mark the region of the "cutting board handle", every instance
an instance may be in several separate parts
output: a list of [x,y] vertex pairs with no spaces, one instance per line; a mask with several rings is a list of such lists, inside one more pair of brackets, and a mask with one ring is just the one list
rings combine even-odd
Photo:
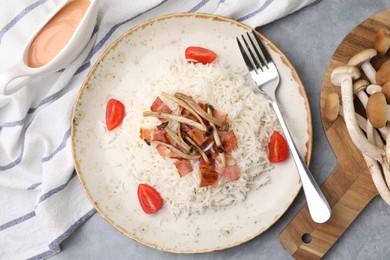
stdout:
[[322,190],[332,209],[332,217],[325,223],[319,224],[312,221],[306,204],[282,232],[279,238],[280,242],[284,249],[297,259],[318,259],[322,258],[365,207],[377,194],[375,190],[371,187],[367,189],[367,186],[373,186],[371,178],[369,174],[358,174],[356,179],[352,180],[346,177],[344,167],[338,166],[321,187]]

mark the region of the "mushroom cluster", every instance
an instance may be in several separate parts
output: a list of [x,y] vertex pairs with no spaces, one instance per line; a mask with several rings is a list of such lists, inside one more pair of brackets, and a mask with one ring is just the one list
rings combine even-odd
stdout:
[[[376,33],[373,48],[366,49],[358,53],[351,58],[348,63],[335,68],[331,74],[331,81],[333,85],[341,87],[341,105],[339,96],[335,93],[332,93],[327,96],[324,103],[323,112],[324,117],[330,121],[335,121],[339,115],[343,117],[350,136],[354,144],[362,153],[371,174],[374,183],[379,193],[386,203],[390,206],[390,92],[390,59],[383,63],[377,71],[369,61],[377,56],[384,56],[389,52],[390,44],[390,31],[386,28],[381,28]],[[365,115],[361,115],[355,112],[354,95],[365,111]]]

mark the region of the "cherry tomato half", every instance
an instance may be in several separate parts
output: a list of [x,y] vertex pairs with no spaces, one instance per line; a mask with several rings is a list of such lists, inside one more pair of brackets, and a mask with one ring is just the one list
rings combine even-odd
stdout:
[[122,121],[124,117],[125,109],[124,105],[119,101],[114,99],[110,99],[107,104],[106,109],[106,121],[107,129],[110,131],[116,128]]
[[281,162],[287,159],[288,158],[289,150],[288,145],[286,141],[282,135],[278,132],[276,131],[275,130],[271,136],[268,146],[268,158],[271,163],[276,163]]
[[212,51],[205,48],[193,46],[189,47],[185,50],[185,57],[189,62],[207,64],[213,62],[217,57],[217,55]]
[[137,193],[140,204],[143,210],[146,214],[152,214],[159,210],[162,206],[163,205],[163,201],[159,193],[152,187],[146,184],[139,184]]

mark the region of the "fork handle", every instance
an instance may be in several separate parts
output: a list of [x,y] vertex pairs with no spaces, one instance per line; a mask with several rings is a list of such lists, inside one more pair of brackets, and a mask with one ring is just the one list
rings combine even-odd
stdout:
[[331,214],[331,210],[329,205],[327,201],[316,182],[301,156],[300,155],[284,120],[278,105],[276,101],[272,101],[272,105],[274,109],[283,131],[285,135],[286,140],[289,146],[291,154],[294,160],[301,180],[309,211],[312,218],[316,223],[324,223],[330,218]]

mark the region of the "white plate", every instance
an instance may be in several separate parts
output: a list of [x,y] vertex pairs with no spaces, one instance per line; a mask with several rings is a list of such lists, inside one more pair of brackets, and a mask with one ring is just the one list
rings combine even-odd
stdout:
[[[113,169],[110,163],[119,151],[102,149],[107,135],[98,123],[104,121],[105,107],[108,97],[120,97],[125,100],[128,94],[127,89],[141,86],[142,81],[152,76],[160,61],[175,56],[189,46],[196,45],[205,47],[217,52],[219,57],[236,66],[246,67],[237,47],[235,37],[251,29],[241,23],[225,18],[202,14],[173,14],[152,20],[132,29],[115,42],[102,56],[92,69],[82,88],[75,108],[72,129],[72,141],[75,164],[78,175],[87,195],[99,213],[110,223],[124,234],[145,245],[166,251],[178,253],[193,253],[206,252],[228,248],[240,244],[257,236],[266,230],[282,216],[299,192],[301,184],[292,159],[277,165],[269,174],[271,182],[258,190],[251,190],[243,203],[225,208],[219,211],[209,210],[201,215],[192,215],[188,218],[182,217],[176,219],[164,208],[154,215],[145,215],[140,208],[136,193],[136,184],[131,184],[125,169],[120,167]],[[281,84],[279,88],[278,96],[283,114],[301,153],[309,162],[312,142],[311,116],[305,90],[295,70],[284,55],[268,40],[261,36],[271,49],[271,53],[281,74]]]

